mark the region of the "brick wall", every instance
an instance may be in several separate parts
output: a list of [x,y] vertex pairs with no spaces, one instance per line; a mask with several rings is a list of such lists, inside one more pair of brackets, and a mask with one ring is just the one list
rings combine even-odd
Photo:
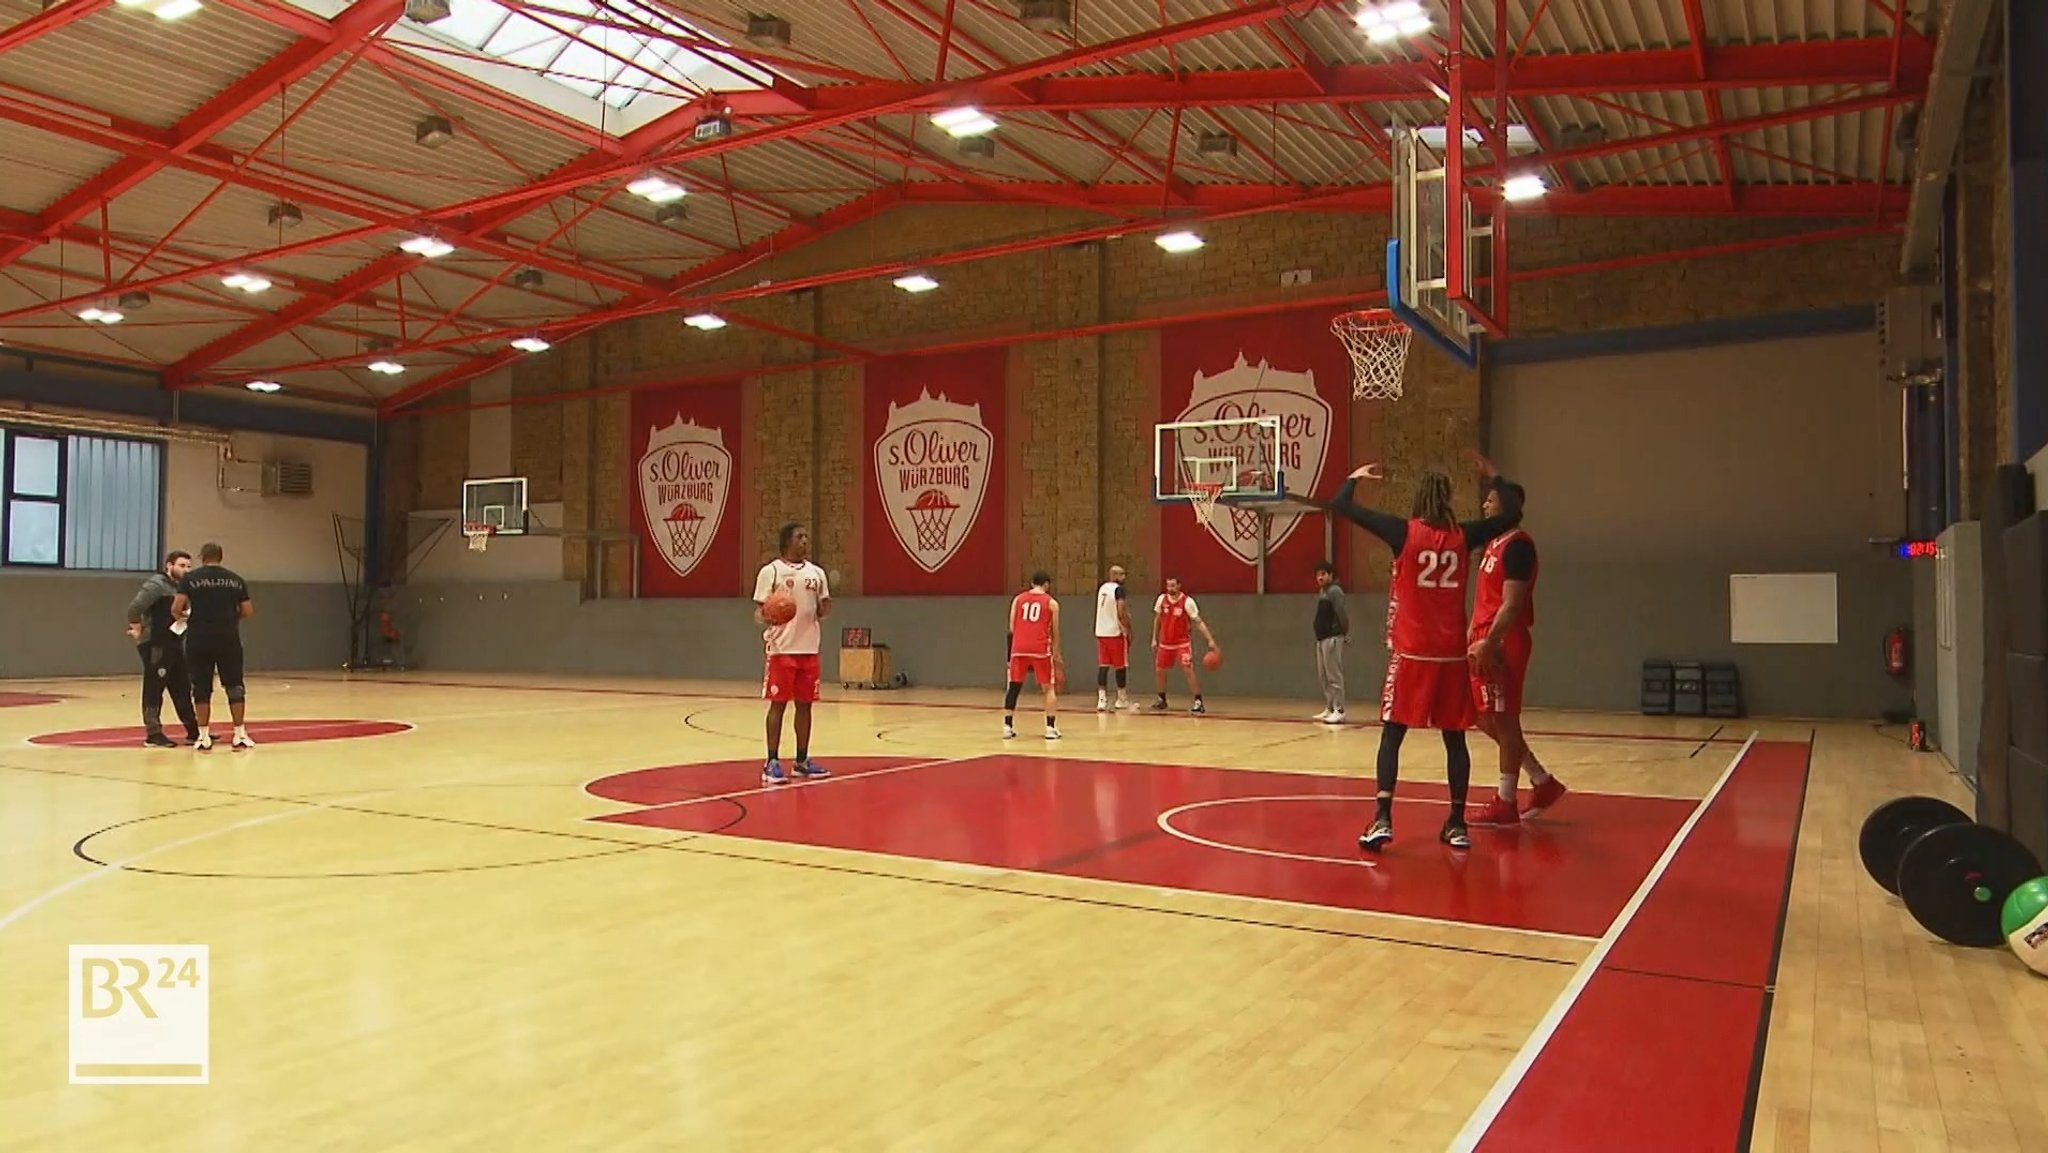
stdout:
[[[845,344],[880,351],[1380,288],[1386,218],[1277,213],[1203,226],[1207,249],[1173,258],[1142,237],[1033,251],[939,269],[940,290],[914,297],[878,278],[759,298],[719,310],[734,323],[712,334],[693,331],[672,314],[625,322],[519,363],[514,371],[513,471],[530,476],[533,501],[562,500],[568,527],[623,528],[631,524],[625,464],[631,387],[682,378],[747,375],[752,552],[768,553],[775,524],[791,515],[812,522],[819,556],[838,559],[842,593],[860,593],[857,532],[861,422],[859,366],[802,367],[845,354]],[[1898,244],[1892,236],[1746,251],[1673,263],[1625,265],[1629,258],[1825,228],[1826,222],[1717,219],[1526,218],[1514,224],[1512,323],[1520,335],[1628,328],[1874,302],[1889,284]],[[1091,588],[1108,562],[1125,563],[1139,588],[1156,582],[1157,516],[1149,497],[1158,335],[1141,329],[1012,345],[1011,384],[1019,387],[1014,504],[1023,514],[1010,560],[1017,576],[1043,565],[1065,589]],[[1370,444],[1395,478],[1381,498],[1403,508],[1414,477],[1428,467],[1464,473],[1463,449],[1480,444],[1481,379],[1420,340],[1408,363],[1403,401],[1356,410],[1354,444]],[[899,210],[748,270],[736,281],[748,283],[1086,227],[1100,220],[1043,210],[919,207]],[[464,415],[411,417],[394,498],[444,506],[467,468]],[[1354,586],[1382,588],[1386,561],[1358,543]],[[588,580],[587,546],[564,541],[569,578]],[[624,592],[628,569],[623,545],[605,567],[615,595]],[[1594,275],[1543,275],[1584,260],[1624,263]],[[1302,267],[1315,275],[1307,288],[1279,288],[1280,272]],[[761,323],[831,342],[825,347],[749,325]],[[535,398],[602,388],[602,396]]]
[[1963,519],[1979,519],[1995,466],[2005,458],[2010,426],[2009,311],[2005,287],[2009,270],[2008,180],[2003,70],[1989,85],[1989,93],[1972,103],[1956,158],[1958,233],[1957,274],[1959,311],[1959,463]]

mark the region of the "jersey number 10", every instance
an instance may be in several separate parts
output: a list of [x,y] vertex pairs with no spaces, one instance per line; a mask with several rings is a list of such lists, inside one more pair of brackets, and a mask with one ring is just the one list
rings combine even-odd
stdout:
[[1020,607],[1020,615],[1023,620],[1030,622],[1036,622],[1041,620],[1042,606],[1039,602],[1027,602]]
[[1453,550],[1423,551],[1418,557],[1421,569],[1417,577],[1417,587],[1453,589],[1460,587],[1458,579],[1459,554]]

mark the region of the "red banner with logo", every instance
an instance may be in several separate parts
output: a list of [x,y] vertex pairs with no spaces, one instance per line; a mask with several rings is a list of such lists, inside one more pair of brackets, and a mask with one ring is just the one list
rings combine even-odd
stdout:
[[742,594],[742,543],[737,485],[742,471],[742,386],[739,380],[632,393],[628,454],[633,480],[628,490],[640,539],[642,597],[729,597]]
[[[1240,421],[1251,417],[1278,417],[1278,436],[1237,423],[1178,430],[1159,437],[1167,491],[1188,491],[1191,482],[1204,481],[1247,490],[1284,484],[1286,492],[1328,498],[1349,472],[1350,360],[1329,326],[1336,309],[1316,309],[1223,321],[1206,321],[1162,329],[1160,336],[1160,422]],[[1257,592],[1260,517],[1225,500],[1204,519],[1186,502],[1161,505],[1163,576],[1177,576],[1192,594]],[[1328,558],[1346,576],[1343,556],[1324,557],[1324,515],[1275,514],[1268,530],[1268,591],[1299,592],[1315,590],[1314,564]]]
[[872,361],[866,366],[864,384],[865,501],[863,594],[987,594],[1004,592],[1005,494],[1003,455],[1008,351],[995,348],[929,357],[909,357]]

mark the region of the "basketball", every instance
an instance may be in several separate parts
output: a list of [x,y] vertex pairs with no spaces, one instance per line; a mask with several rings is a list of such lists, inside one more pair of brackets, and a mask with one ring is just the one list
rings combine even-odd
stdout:
[[1220,653],[1212,649],[1205,653],[1202,659],[1205,669],[1212,670],[1219,669],[1222,663]]
[[762,617],[772,625],[781,625],[793,620],[797,612],[796,602],[792,596],[783,591],[775,591],[762,603]]

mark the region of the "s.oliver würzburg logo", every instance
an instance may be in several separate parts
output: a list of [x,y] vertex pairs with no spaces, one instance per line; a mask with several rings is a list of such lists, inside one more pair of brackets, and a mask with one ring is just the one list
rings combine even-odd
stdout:
[[977,521],[989,483],[989,473],[994,457],[994,441],[982,418],[980,407],[949,402],[942,392],[936,399],[926,389],[915,402],[901,406],[890,403],[884,431],[874,445],[875,478],[882,504],[896,538],[911,558],[926,572],[936,572],[953,558]]
[[728,505],[733,477],[733,461],[719,428],[706,428],[678,416],[669,426],[650,430],[648,447],[640,459],[637,471],[640,496],[650,535],[660,556],[679,577],[689,575],[709,551]]

